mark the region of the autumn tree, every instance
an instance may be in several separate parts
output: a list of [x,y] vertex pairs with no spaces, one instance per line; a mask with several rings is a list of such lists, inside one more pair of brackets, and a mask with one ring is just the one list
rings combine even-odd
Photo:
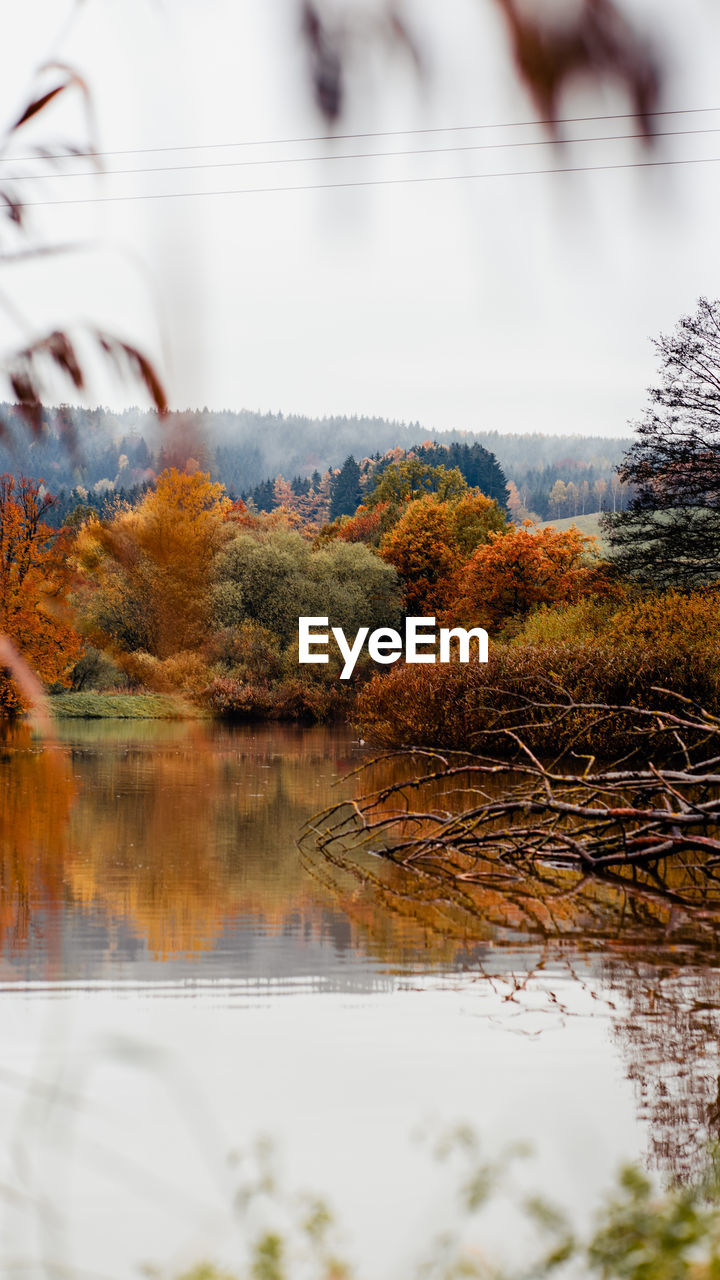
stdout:
[[605,503],[605,498],[608,486],[607,481],[601,477],[594,481],[592,488],[593,497],[598,511],[602,511]]
[[272,505],[266,508],[261,505],[259,509],[284,521],[291,527],[298,528],[302,526],[309,534],[317,532],[330,515],[332,487],[332,478],[329,470],[321,474],[316,471],[311,478],[303,480],[297,479],[291,483],[279,475],[272,486]]
[[327,541],[336,538],[350,543],[361,542],[375,549],[379,547],[383,538],[394,526],[397,520],[398,510],[388,502],[382,502],[370,509],[363,504],[359,506],[354,516],[341,518],[325,526],[321,531],[321,541]]
[[409,503],[397,524],[383,539],[380,545],[381,557],[395,566],[405,587],[407,612],[413,615],[428,612],[443,613],[451,604],[457,588],[458,575],[468,558],[480,544],[486,542],[492,532],[500,532],[506,528],[506,518],[496,502],[475,490],[467,490],[455,501],[440,501],[430,494]]
[[395,527],[383,540],[380,547],[381,556],[396,568],[404,586],[407,612],[412,615],[420,615],[432,610],[443,610],[452,598],[455,579],[459,569],[457,549],[453,542],[450,518],[447,504],[436,502],[431,495],[409,504],[404,515]]
[[294,495],[292,509],[299,517],[304,527],[310,532],[318,530],[330,516],[332,481],[330,472],[326,471],[321,475],[316,471],[310,481],[308,491],[299,495]]
[[274,633],[285,645],[297,639],[299,616],[328,616],[331,624],[341,626],[350,634],[362,626],[395,626],[400,616],[400,595],[395,570],[364,545],[349,545],[342,541],[323,542],[315,548],[297,532],[287,528],[277,527],[234,536],[216,559],[216,578],[212,592],[214,624],[216,628],[238,628],[248,621],[260,623]]
[[559,478],[555,482],[549,494],[548,501],[551,515],[557,518],[565,514],[568,501],[568,489],[565,483]]
[[[42,493],[39,484],[26,478],[15,479],[8,474],[0,476],[0,630],[11,642],[42,681],[67,683],[69,670],[82,652],[81,641],[63,612],[71,580],[71,569],[67,558],[68,536],[49,527],[42,519],[53,505],[50,496]],[[6,672],[0,669],[0,715],[16,713],[23,705],[22,694]]]
[[122,507],[111,521],[90,521],[78,535],[77,552],[80,562],[97,589],[91,591],[87,612],[91,636],[121,654],[139,650],[161,660],[199,647],[207,636],[210,620],[210,596],[214,556],[232,532],[232,505],[220,484],[211,483],[209,475],[199,472],[188,474],[171,469],[158,476],[157,485],[136,508]]
[[473,553],[477,547],[487,542],[491,534],[504,532],[508,526],[507,517],[498,502],[476,489],[470,489],[456,501],[450,503],[450,520],[453,539],[460,555],[465,559]]
[[398,506],[432,493],[441,501],[459,497],[468,490],[468,485],[458,468],[449,469],[442,465],[432,465],[410,456],[385,467],[377,477],[373,487],[365,498],[364,505],[371,509],[384,501]]
[[490,535],[488,542],[477,549],[466,565],[458,585],[459,599],[456,611],[458,618],[495,629],[508,619],[526,615],[539,605],[570,603],[589,593],[606,594],[610,586],[594,539],[582,534],[575,527],[560,532],[550,527],[541,529],[526,521],[521,527]]
[[291,509],[293,501],[293,492],[290,484],[280,473],[274,481],[273,492],[273,500],[275,508],[283,508]]
[[508,495],[507,504],[511,517],[518,522],[525,518],[526,514],[523,502],[517,486],[515,482],[510,480],[507,485]]

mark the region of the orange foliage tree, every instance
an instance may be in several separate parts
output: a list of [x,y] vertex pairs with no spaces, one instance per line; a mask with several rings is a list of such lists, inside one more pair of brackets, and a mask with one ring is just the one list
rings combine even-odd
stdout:
[[[0,632],[9,638],[42,681],[66,683],[69,670],[83,651],[79,637],[62,612],[72,575],[67,557],[68,545],[67,535],[49,527],[42,519],[53,503],[49,495],[41,496],[39,483],[5,474],[0,477]],[[16,714],[25,705],[20,691],[5,670],[0,670],[0,715]]]
[[571,603],[588,594],[607,595],[612,589],[597,548],[596,540],[583,534],[574,527],[560,532],[550,527],[541,529],[526,520],[520,527],[512,527],[501,533],[491,533],[487,545],[479,546],[465,567],[458,582],[458,603],[454,613],[459,618],[494,629],[510,618],[526,615],[541,604]]
[[456,500],[438,501],[432,494],[410,502],[397,524],[383,539],[380,545],[380,555],[397,569],[405,589],[407,611],[412,614],[427,612],[441,614],[447,610],[456,595],[458,578],[467,559],[480,544],[486,543],[491,534],[506,529],[507,521],[498,504],[478,491],[467,490]]
[[90,591],[86,609],[89,633],[98,644],[110,647],[119,657],[138,651],[162,662],[182,653],[196,651],[208,636],[212,566],[217,551],[232,531],[229,518],[238,518],[221,484],[212,483],[209,475],[198,472],[187,474],[172,468],[158,475],[156,488],[135,508],[124,507],[108,522],[92,520],[79,532],[76,544],[78,560],[86,572]]
[[354,516],[342,517],[323,527],[320,534],[321,541],[325,541],[335,538],[352,543],[361,542],[372,548],[377,549],[384,535],[392,529],[398,518],[398,510],[387,500],[370,509],[363,504],[358,507]]
[[444,608],[452,597],[454,580],[460,566],[456,547],[453,543],[449,512],[445,503],[438,503],[431,496],[412,502],[396,526],[383,540],[380,547],[380,556],[396,568],[403,584],[407,612],[415,615]]

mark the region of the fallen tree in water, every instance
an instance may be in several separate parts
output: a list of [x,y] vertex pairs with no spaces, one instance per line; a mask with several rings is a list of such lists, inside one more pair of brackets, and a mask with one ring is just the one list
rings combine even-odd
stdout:
[[532,752],[518,727],[505,731],[496,757],[409,748],[366,760],[351,776],[352,796],[313,818],[300,844],[306,870],[343,901],[343,908],[368,935],[373,952],[396,965],[398,952],[383,950],[389,915],[405,930],[405,963],[433,959],[440,973],[468,974],[520,1010],[570,1018],[573,994],[580,986],[612,1020],[649,1131],[650,1161],[685,1182],[702,1167],[708,1143],[720,1140],[716,1057],[720,969],[720,718],[676,697],[674,712],[559,701],[531,707],[534,724],[542,712],[549,727],[563,714],[631,718],[635,736],[629,758],[604,763],[566,751],[551,761]]
[[[644,869],[659,884],[659,866],[680,857],[688,873],[709,883],[720,865],[720,718],[677,694],[678,712],[596,703],[531,703],[534,725],[541,710],[549,727],[581,712],[605,721],[617,717],[632,721],[635,744],[627,757],[608,765],[566,750],[551,762],[541,759],[524,740],[521,726],[493,730],[500,740],[497,755],[439,752],[410,746],[362,765],[359,774],[386,761],[407,761],[405,773],[324,812],[313,824],[313,837],[325,852],[349,842],[406,867],[442,860],[465,883],[487,876],[488,865],[526,871],[541,866],[575,868],[587,874],[634,867]],[[643,741],[652,742],[655,758],[640,763]]]

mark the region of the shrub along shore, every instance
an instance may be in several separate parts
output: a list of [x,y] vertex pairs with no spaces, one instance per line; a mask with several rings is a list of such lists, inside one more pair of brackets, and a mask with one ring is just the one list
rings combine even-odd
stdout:
[[548,752],[564,749],[607,755],[637,743],[638,718],[631,713],[610,717],[590,707],[579,709],[572,704],[605,704],[683,713],[683,697],[711,714],[720,715],[720,590],[700,589],[684,594],[673,590],[622,605],[584,601],[564,607],[543,608],[530,615],[516,637],[491,644],[488,664],[404,666],[371,680],[359,694],[354,714],[366,737],[383,746],[411,745],[480,750],[494,754],[514,752],[517,744],[506,732],[521,730],[524,742],[537,751]]

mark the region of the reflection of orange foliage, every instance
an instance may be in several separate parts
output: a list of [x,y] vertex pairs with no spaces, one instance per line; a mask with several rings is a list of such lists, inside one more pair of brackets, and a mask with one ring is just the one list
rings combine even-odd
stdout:
[[[41,519],[51,504],[50,498],[40,498],[39,486],[33,481],[22,478],[16,482],[9,474],[0,477],[0,632],[8,636],[41,680],[47,682],[62,680],[82,651],[79,637],[56,609],[64,602],[70,579],[65,535],[49,528]],[[0,673],[0,711],[15,712],[23,705],[20,691],[4,673]]]
[[41,751],[32,742],[29,730],[24,727],[15,731],[11,740],[2,747],[3,760],[0,776],[0,940],[12,949],[27,943],[32,911],[57,907],[63,898],[64,864],[68,848],[68,821],[75,790],[69,759],[63,751],[52,747]]
[[213,827],[213,800],[218,784],[218,760],[203,748],[203,739],[198,735],[195,751],[155,751],[147,758],[131,753],[129,760],[112,756],[93,778],[87,804],[78,811],[72,830],[78,854],[69,859],[67,874],[73,895],[83,903],[101,905],[113,915],[132,919],[151,952],[158,956],[211,949],[234,905]]
[[101,905],[111,916],[131,920],[153,956],[158,958],[211,950],[231,913],[218,894],[218,886],[211,874],[211,868],[192,866],[178,879],[174,874],[176,863],[170,863],[171,876],[167,876],[168,867],[162,859],[153,858],[144,866],[145,874],[107,875],[107,868],[71,860],[68,869],[68,881],[74,898],[84,906]]
[[156,957],[210,951],[225,927],[239,913],[261,918],[265,932],[282,932],[299,912],[312,935],[319,936],[323,927],[313,886],[304,880],[295,845],[297,831],[318,804],[317,768],[325,759],[297,750],[298,737],[275,730],[269,739],[278,747],[265,755],[254,750],[240,759],[231,737],[193,726],[181,741],[147,751],[110,752],[87,763],[82,799],[73,820],[73,853],[67,860],[66,878],[72,893],[81,903],[103,908],[112,916],[130,921]]
[[[203,955],[213,950],[222,934],[245,917],[252,932],[281,935],[369,954],[391,965],[415,960],[419,954],[432,963],[452,964],[460,951],[501,937],[512,927],[548,938],[556,925],[578,937],[574,920],[591,927],[590,915],[569,899],[544,901],[531,885],[511,886],[491,877],[481,886],[455,886],[444,877],[416,876],[371,857],[330,865],[306,850],[301,861],[295,842],[305,821],[338,795],[330,784],[350,766],[336,731],[287,729],[278,725],[248,734],[204,726],[186,725],[145,730],[142,738],[110,739],[106,747],[76,754],[71,764],[82,785],[68,824],[75,789],[68,758],[60,752],[31,749],[28,735],[15,736],[0,778],[0,832],[4,894],[0,920],[6,939],[23,948],[51,907],[75,903],[105,917],[109,928],[122,921],[157,958]],[[408,765],[388,762],[357,780],[357,786],[382,786],[396,780]],[[440,784],[417,797],[423,805],[447,804]],[[85,731],[90,742],[101,740],[102,727]]]

